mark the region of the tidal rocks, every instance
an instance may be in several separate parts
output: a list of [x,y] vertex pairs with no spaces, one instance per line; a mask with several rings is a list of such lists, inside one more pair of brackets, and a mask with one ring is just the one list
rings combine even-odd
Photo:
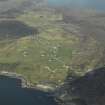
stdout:
[[66,81],[64,85],[59,89],[57,90],[59,90],[57,95],[58,103],[59,101],[61,105],[105,105],[105,67],[101,67],[103,68],[96,69],[85,74],[84,76],[71,79],[71,76],[67,76],[69,77]]

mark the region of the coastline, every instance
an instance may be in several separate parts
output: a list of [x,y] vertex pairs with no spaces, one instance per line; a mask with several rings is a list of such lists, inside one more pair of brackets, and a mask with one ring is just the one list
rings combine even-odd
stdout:
[[0,70],[0,75],[3,76],[7,76],[11,78],[15,78],[21,80],[21,87],[24,88],[31,88],[43,91],[48,92],[52,92],[59,86],[55,86],[55,87],[50,85],[50,82],[49,84],[47,83],[48,84],[41,83],[37,84],[34,86],[25,79],[23,75],[15,73],[15,72],[1,71]]

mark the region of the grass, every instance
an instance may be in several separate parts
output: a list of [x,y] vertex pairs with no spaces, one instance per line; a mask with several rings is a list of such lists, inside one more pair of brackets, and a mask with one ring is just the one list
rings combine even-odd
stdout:
[[54,81],[57,83],[61,83],[65,78],[67,74],[69,64],[72,56],[73,48],[72,48],[74,44],[70,39],[68,40],[60,38],[59,40],[57,37],[57,40],[51,40],[45,37],[41,37],[41,36],[37,38],[39,39],[33,39],[30,37],[25,37],[20,39],[16,41],[14,41],[10,44],[5,45],[5,47],[1,47],[0,50],[0,66],[1,70],[5,70],[19,73],[20,74],[24,75],[25,78],[33,84],[35,84],[41,81],[47,80]]
[[29,25],[30,26],[37,27],[39,28],[39,32],[38,36],[33,35],[33,36],[22,37],[19,39],[9,39],[0,41],[0,70],[3,70],[15,72],[21,74],[31,83],[35,85],[36,84],[42,81],[46,81],[47,80],[52,81],[59,84],[60,83],[62,83],[67,75],[69,65],[72,58],[72,54],[75,49],[75,46],[78,42],[78,38],[74,36],[69,34],[70,33],[65,32],[59,24],[55,24],[56,21],[61,19],[62,18],[60,14],[50,14],[49,12],[45,12],[43,15],[42,13],[38,12],[39,13],[30,12],[30,13],[22,15],[23,16],[17,17],[18,20],[23,22]]

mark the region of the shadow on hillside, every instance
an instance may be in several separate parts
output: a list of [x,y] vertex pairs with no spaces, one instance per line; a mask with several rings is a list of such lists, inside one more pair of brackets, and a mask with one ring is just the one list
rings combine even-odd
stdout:
[[58,95],[59,95],[59,98],[57,99],[61,99],[60,98],[65,92],[66,90],[66,93],[62,99],[64,99],[60,101],[62,101],[66,104],[63,105],[73,105],[71,104],[76,105],[105,105],[105,67],[101,67],[103,68],[99,68],[89,72],[84,75],[85,76],[79,77],[74,77],[73,75],[73,80],[70,74],[69,75],[64,86],[62,86]]
[[23,88],[21,86],[21,80],[13,78],[11,78],[4,76],[0,76],[0,104],[3,105],[57,105],[53,98],[54,97],[48,96],[51,94],[49,93],[44,92],[37,90],[33,89]]
[[3,38],[12,38],[10,37],[14,38],[18,38],[23,36],[34,35],[38,34],[38,30],[35,28],[31,27],[27,25],[22,22],[15,20],[0,20],[0,37]]

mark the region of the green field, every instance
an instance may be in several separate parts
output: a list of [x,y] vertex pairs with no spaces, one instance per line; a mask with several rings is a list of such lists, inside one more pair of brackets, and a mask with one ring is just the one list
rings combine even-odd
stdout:
[[[68,25],[67,24],[63,22],[63,17],[61,13],[56,13],[51,11],[43,10],[28,12],[24,14],[20,15],[13,20],[12,19],[8,19],[6,20],[9,25],[12,21],[17,22],[18,23],[20,27],[20,33],[25,33],[25,35],[17,34],[13,31],[14,34],[12,35],[8,35],[6,35],[11,37],[5,37],[3,40],[3,35],[0,34],[0,36],[2,36],[0,40],[0,70],[3,71],[15,72],[23,75],[25,79],[33,85],[45,81],[55,82],[55,83],[59,84],[63,82],[68,74],[68,72],[74,72],[78,74],[76,75],[83,75],[90,70],[91,70],[96,67],[99,67],[103,65],[104,57],[104,51],[103,44],[100,43],[94,36],[95,35],[91,35],[85,40],[80,40],[83,38],[81,38],[77,35],[75,35],[66,30],[65,29],[65,25]],[[31,28],[37,30],[38,30],[38,32],[30,35],[28,31],[28,36],[26,32],[26,31],[21,29],[21,23],[24,30],[25,29]],[[12,26],[11,33],[12,33],[12,28],[13,30],[17,30],[16,27],[11,24],[11,28]],[[18,35],[20,36],[17,38],[12,36],[15,35]],[[75,28],[67,26],[69,28],[73,28],[76,32]],[[100,62],[100,58],[101,60],[103,62]],[[2,26],[3,24],[4,23],[0,24]],[[6,29],[8,32],[8,27],[7,29]],[[26,28],[23,27],[25,26]]]
[[74,43],[72,42],[73,38],[72,39],[68,39],[62,38],[54,40],[48,39],[50,37],[45,38],[40,36],[36,39],[32,39],[32,37],[25,37],[18,40],[12,41],[1,41],[0,44],[1,45],[5,45],[4,44],[6,45],[2,47],[2,46],[0,48],[0,66],[1,70],[16,72],[23,75],[27,78],[26,79],[32,83],[37,83],[41,81],[48,80],[59,82],[61,82],[65,79],[68,69],[71,57],[72,57],[73,48]]
[[21,16],[17,17],[17,20],[24,22],[24,23],[39,29],[39,31],[38,35],[31,35],[24,37],[23,37],[16,39],[11,39],[11,38],[0,41],[0,70],[12,72],[15,72],[23,75],[30,83],[35,84],[44,81],[51,81],[57,83],[62,83],[64,80],[67,74],[70,62],[72,58],[72,54],[74,50],[75,52],[75,46],[78,42],[78,38],[70,34],[63,30],[63,28],[58,24],[53,23],[57,21],[57,20],[61,20],[61,15],[56,15],[52,14],[52,15],[46,12],[45,13],[45,14],[37,13],[31,12],[33,13],[28,13]]

